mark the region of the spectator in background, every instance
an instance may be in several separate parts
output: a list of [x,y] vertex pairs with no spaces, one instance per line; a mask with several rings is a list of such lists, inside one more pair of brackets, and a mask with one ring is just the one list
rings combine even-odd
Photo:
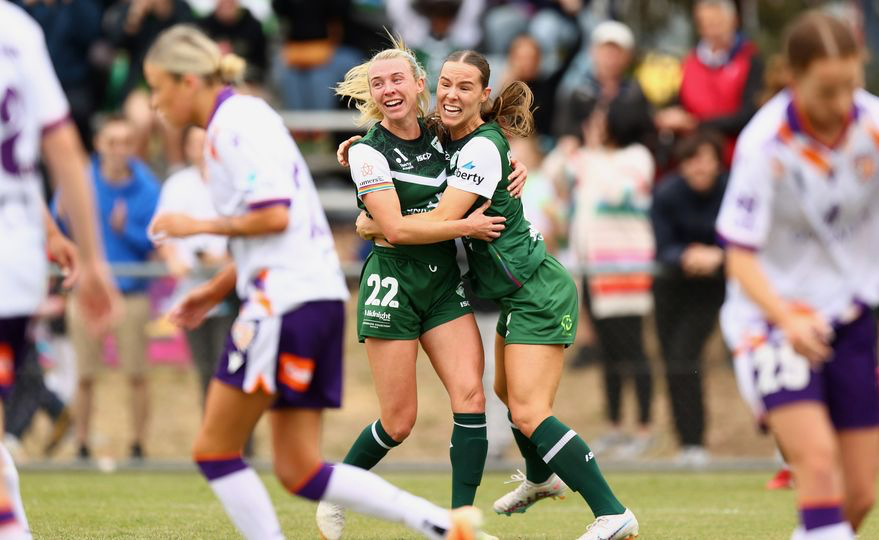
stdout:
[[438,76],[444,61],[451,52],[462,49],[475,49],[482,41],[482,31],[480,22],[485,6],[485,0],[386,0],[387,11],[395,32],[401,36],[405,44],[416,52],[419,61],[426,69],[431,92],[435,91]]
[[319,110],[334,109],[339,106],[339,102],[331,88],[339,81],[343,79],[346,72],[361,61],[362,55],[359,51],[342,43],[344,20],[350,8],[351,0],[273,0],[272,5],[281,25],[283,42],[280,59],[276,63],[274,76],[283,107],[298,110]]
[[191,22],[195,20],[189,5],[183,0],[120,0],[106,12],[103,23],[104,30],[111,43],[128,57],[127,73],[120,92],[124,97],[123,109],[126,116],[130,119],[135,132],[135,150],[142,159],[147,158],[149,139],[154,130],[160,129],[163,136],[165,158],[170,166],[182,164],[180,149],[180,131],[158,122],[158,117],[150,105],[143,74],[143,61],[147,50],[159,33],[175,24]]
[[261,24],[247,8],[242,6],[239,0],[217,0],[215,10],[198,21],[199,26],[219,45],[223,53],[228,53],[232,52],[245,59],[247,64],[244,78],[244,82],[258,90],[264,85],[266,74],[268,70],[268,58],[267,41]]
[[[643,343],[643,318],[651,309],[651,279],[649,268],[654,256],[654,242],[648,216],[654,172],[654,162],[649,150],[640,142],[642,114],[622,100],[613,100],[606,109],[591,114],[583,129],[586,146],[577,151],[567,166],[576,179],[573,196],[575,208],[570,231],[571,243],[581,265],[594,271],[587,276],[583,283],[584,305],[593,323],[601,346],[608,417],[612,430],[593,444],[603,452],[614,448],[620,457],[633,458],[647,451],[652,442],[650,424],[652,393],[652,378]],[[621,402],[622,386],[625,379],[633,380],[638,404],[638,430],[632,438],[623,432],[621,424]],[[609,265],[615,267],[608,272],[600,269]],[[632,266],[632,271],[618,270]]]
[[[158,200],[159,189],[158,182],[144,163],[135,158],[134,126],[125,117],[113,116],[106,120],[97,133],[95,143],[97,154],[92,158],[91,168],[104,253],[110,263],[142,263],[148,261],[152,252],[152,244],[146,232]],[[116,283],[123,296],[123,317],[114,329],[119,362],[129,379],[134,433],[131,451],[131,458],[142,459],[149,405],[146,375],[147,362],[146,353],[148,344],[145,327],[150,317],[150,303],[147,296],[148,280],[142,278],[116,277]],[[87,459],[91,456],[88,441],[94,381],[103,364],[103,339],[94,337],[87,329],[86,322],[76,302],[68,302],[67,325],[77,358],[79,378],[75,408],[76,434],[80,458]],[[55,197],[54,211],[64,225],[66,212]]]
[[[193,126],[184,129],[184,156],[189,166],[170,176],[163,185],[155,215],[159,216],[164,212],[185,214],[198,219],[213,219],[217,216],[207,184],[203,163],[205,129]],[[178,280],[172,305],[203,281],[207,280],[205,275],[200,279],[192,275],[194,270],[204,266],[218,266],[228,261],[226,237],[204,234],[182,238],[158,239],[157,252],[172,273]],[[186,330],[186,337],[199,378],[203,400],[222,352],[226,337],[234,319],[234,308],[228,303],[221,303],[210,312],[200,326],[192,330]]]
[[652,123],[650,107],[639,84],[628,72],[632,62],[635,40],[631,30],[624,24],[614,21],[604,21],[592,31],[590,52],[593,62],[592,70],[586,83],[566,96],[561,96],[561,105],[557,107],[555,132],[560,136],[559,145],[562,151],[569,151],[582,145],[583,125],[594,111],[606,109],[612,103],[631,111],[632,128],[637,142],[648,147],[652,146],[655,130]]
[[542,169],[544,157],[536,136],[525,137],[509,137],[510,152],[529,170],[528,179],[521,196],[525,217],[534,228],[542,234],[548,252],[557,256],[567,237],[567,216],[563,212],[564,206],[561,202],[555,183],[547,172]]
[[13,2],[24,8],[37,22],[43,29],[49,54],[55,71],[70,105],[70,114],[84,143],[90,147],[92,140],[91,120],[99,105],[95,91],[94,79],[95,71],[89,57],[92,46],[97,42],[101,35],[102,5],[96,0],[59,1],[51,2],[36,2],[32,0],[17,0]]
[[678,458],[682,464],[704,465],[710,459],[704,447],[705,419],[701,370],[702,352],[707,339],[716,326],[718,314],[725,295],[725,280],[723,272],[724,253],[716,243],[715,224],[727,182],[722,160],[723,139],[717,135],[698,132],[680,141],[676,159],[681,166],[657,187],[650,215],[656,240],[656,258],[663,270],[654,282],[657,330],[664,362],[674,422],[682,448]]
[[756,111],[762,84],[763,67],[755,46],[737,31],[738,18],[735,4],[730,0],[698,0],[695,5],[694,16],[700,41],[683,62],[683,76],[677,104],[660,111],[655,116],[656,126],[665,135],[685,135],[697,129],[717,131],[725,136],[724,164],[729,166],[736,138]]
[[545,75],[542,69],[542,55],[540,46],[534,38],[527,34],[521,34],[512,41],[507,57],[506,67],[495,90],[498,94],[504,87],[514,81],[521,81],[526,83],[532,91],[536,107],[533,113],[536,131],[538,135],[548,137],[552,135],[552,123],[555,113],[555,98],[561,78],[568,64],[563,65],[553,73]]

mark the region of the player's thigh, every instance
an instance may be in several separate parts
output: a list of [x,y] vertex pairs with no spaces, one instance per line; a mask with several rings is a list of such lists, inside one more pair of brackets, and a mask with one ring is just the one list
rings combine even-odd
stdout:
[[866,428],[845,430],[838,432],[838,441],[846,495],[847,500],[852,499],[854,504],[870,508],[875,498],[875,486],[877,474],[879,470],[879,428]]
[[[484,355],[481,338],[473,314],[467,314],[433,328],[421,336],[420,341],[434,368],[448,392],[452,401],[453,409],[457,412],[478,412],[484,409],[484,392],[482,386],[482,377],[484,369]],[[459,410],[460,407],[468,408],[476,408],[472,411]]]
[[270,420],[275,468],[279,478],[287,485],[309,476],[322,462],[320,452],[320,446],[322,419],[322,409],[290,408],[272,410],[269,416]]
[[551,410],[563,368],[563,345],[545,345],[507,344],[503,355],[507,382],[508,403],[515,422],[521,429],[536,428],[533,424],[543,419]]
[[494,390],[499,399],[504,403],[508,405],[508,387],[505,364],[505,343],[501,334],[496,333],[494,337],[495,341],[495,352],[494,357],[495,367]]
[[767,422],[783,453],[793,469],[801,497],[808,498],[821,497],[828,498],[842,495],[842,478],[838,471],[839,450],[835,431],[825,405],[817,401],[796,401],[767,411]]
[[374,338],[366,338],[365,344],[376,391],[379,401],[383,418],[388,418],[401,416],[413,416],[413,422],[417,407],[416,370],[416,362],[418,343],[417,339],[407,340],[390,340]]
[[215,378],[210,384],[206,398],[203,420],[194,445],[193,453],[197,459],[213,456],[223,456],[240,453],[246,441],[251,434],[259,419],[275,400],[275,395],[259,391],[247,393]]

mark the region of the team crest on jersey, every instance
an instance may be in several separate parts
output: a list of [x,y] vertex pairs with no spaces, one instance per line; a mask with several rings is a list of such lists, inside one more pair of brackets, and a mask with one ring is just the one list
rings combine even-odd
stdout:
[[459,157],[459,151],[457,151],[449,157],[450,168],[455,169],[457,165],[458,155]]
[[565,314],[561,320],[560,325],[566,334],[572,330],[573,326],[573,320],[570,314]]
[[855,169],[861,182],[867,182],[873,179],[877,173],[877,165],[875,157],[869,154],[865,154],[855,158]]
[[464,283],[460,282],[456,289],[456,293],[462,298],[466,298],[464,289],[463,284]]
[[442,146],[438,138],[438,137],[435,136],[431,142],[431,146],[435,148],[438,152],[443,153],[444,153],[443,147]]
[[238,351],[246,351],[253,341],[255,337],[257,329],[257,323],[253,321],[242,321],[238,320],[233,326],[231,332],[232,341]]

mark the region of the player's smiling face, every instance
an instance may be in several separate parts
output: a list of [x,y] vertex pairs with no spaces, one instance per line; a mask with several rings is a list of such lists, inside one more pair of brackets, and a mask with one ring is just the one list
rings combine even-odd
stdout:
[[370,89],[370,94],[384,117],[391,121],[399,121],[412,115],[417,115],[417,106],[418,96],[424,89],[425,83],[423,79],[415,79],[411,65],[407,60],[400,58],[376,60],[370,67],[368,73]]
[[488,99],[491,89],[487,87],[483,87],[479,68],[464,62],[446,61],[442,67],[437,90],[437,108],[442,122],[450,131],[453,138],[460,138],[468,134],[481,123],[481,107]]

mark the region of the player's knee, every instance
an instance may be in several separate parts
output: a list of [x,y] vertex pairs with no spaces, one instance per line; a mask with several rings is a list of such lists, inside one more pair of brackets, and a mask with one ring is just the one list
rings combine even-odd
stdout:
[[383,417],[382,422],[382,426],[387,434],[395,441],[399,443],[404,441],[410,434],[414,426],[416,418],[416,411],[402,411],[386,421]]
[[540,424],[549,414],[536,408],[524,406],[514,404],[510,404],[510,411],[513,422],[520,432],[529,437]]
[[485,412],[485,396],[481,381],[478,381],[478,384],[473,384],[457,393],[458,395],[454,396],[452,405],[454,412],[474,413]]
[[274,473],[280,484],[288,491],[295,495],[311,478],[320,465],[320,461],[308,462],[298,459],[276,459],[274,465]]
[[810,478],[812,484],[816,484],[827,487],[828,491],[832,490],[838,476],[838,465],[837,452],[831,443],[827,445],[816,445],[810,448],[805,452],[793,459],[795,468],[799,470]]

